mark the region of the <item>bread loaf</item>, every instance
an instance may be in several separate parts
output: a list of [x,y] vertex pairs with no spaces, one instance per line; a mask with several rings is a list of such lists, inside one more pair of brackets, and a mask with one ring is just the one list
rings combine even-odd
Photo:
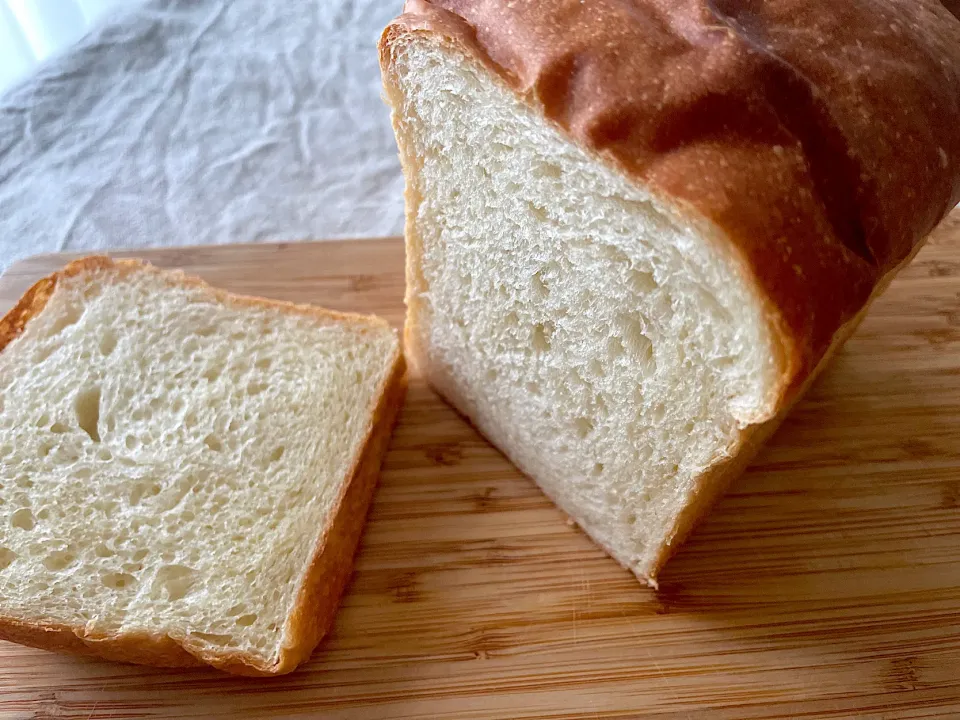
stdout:
[[430,383],[621,563],[652,585],[663,564],[713,500],[740,471],[930,230],[960,198],[960,22],[936,0],[538,0],[413,0],[380,39],[381,65],[407,185],[407,349]]
[[382,320],[227,294],[196,280],[134,261],[88,257],[39,282],[0,323],[0,639],[137,663],[170,666],[209,664],[232,673],[252,675],[285,673],[307,658],[334,618],[404,388],[404,365],[396,333]]

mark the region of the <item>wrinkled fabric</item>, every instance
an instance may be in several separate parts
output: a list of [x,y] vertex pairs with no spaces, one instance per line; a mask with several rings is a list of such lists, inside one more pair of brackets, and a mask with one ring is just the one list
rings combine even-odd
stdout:
[[376,42],[384,25],[401,10],[401,0],[294,0],[285,3],[253,0],[153,0],[115,13],[67,52],[0,97],[0,267],[39,252],[373,236],[400,234],[403,226],[402,181],[387,109],[381,101]]

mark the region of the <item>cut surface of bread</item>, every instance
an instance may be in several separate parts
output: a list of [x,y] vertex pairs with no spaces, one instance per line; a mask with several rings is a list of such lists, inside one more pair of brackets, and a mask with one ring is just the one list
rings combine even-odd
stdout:
[[592,536],[624,564],[649,577],[682,507],[689,501],[703,472],[730,455],[746,425],[770,417],[780,382],[779,352],[765,322],[763,304],[733,255],[593,159],[546,124],[478,64],[440,43],[410,43],[394,55],[391,71],[396,91],[396,126],[410,185],[411,219],[408,228],[408,348],[431,381]]
[[[385,30],[380,46],[384,84],[407,184],[407,348],[428,381],[623,565],[650,584],[678,544],[747,462],[862,317],[866,308],[960,196],[960,134],[956,133],[960,26],[934,2],[923,1],[919,17],[896,0],[855,3],[663,3],[647,0],[518,3],[408,0],[404,14]],[[895,117],[884,109],[906,102]]]
[[38,283],[0,324],[0,576],[0,638],[161,666],[206,663],[240,674],[286,673],[308,656],[330,624],[347,577],[390,431],[404,392],[403,361],[396,333],[380,319],[229,295],[185,276],[136,262],[89,257]]

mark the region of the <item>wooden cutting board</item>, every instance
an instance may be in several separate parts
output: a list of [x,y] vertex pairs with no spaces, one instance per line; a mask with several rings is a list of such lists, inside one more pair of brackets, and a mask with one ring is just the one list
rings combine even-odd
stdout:
[[[67,657],[0,642],[0,717],[7,718],[501,718],[907,718],[960,717],[960,215],[955,214],[875,305],[863,325],[759,458],[664,572],[660,592],[644,588],[593,545],[492,447],[415,377],[385,467],[352,582],[333,632],[308,664],[288,677],[262,680],[234,678],[208,670],[166,671]],[[403,252],[399,239],[161,250],[138,253],[159,265],[184,268],[230,290],[385,315],[398,326],[402,322]],[[63,264],[67,256],[46,256],[19,263],[0,282],[0,299],[7,307],[34,280]]]

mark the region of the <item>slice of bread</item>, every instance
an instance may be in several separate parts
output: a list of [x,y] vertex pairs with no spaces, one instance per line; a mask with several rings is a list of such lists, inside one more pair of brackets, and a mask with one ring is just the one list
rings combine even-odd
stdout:
[[406,180],[407,316],[405,347],[428,381],[623,565],[650,583],[695,522],[738,473],[861,318],[866,308],[960,196],[960,26],[938,3],[922,0],[923,12],[883,0],[864,2],[665,3],[646,0],[483,2],[408,0],[404,15],[387,28],[380,43],[382,71]]
[[404,363],[397,334],[381,319],[228,294],[178,272],[162,271],[138,261],[83,258],[36,284],[0,322],[0,638],[38,647],[161,666],[209,665],[242,675],[287,673],[307,658],[330,626],[346,582],[392,427],[405,392]]

